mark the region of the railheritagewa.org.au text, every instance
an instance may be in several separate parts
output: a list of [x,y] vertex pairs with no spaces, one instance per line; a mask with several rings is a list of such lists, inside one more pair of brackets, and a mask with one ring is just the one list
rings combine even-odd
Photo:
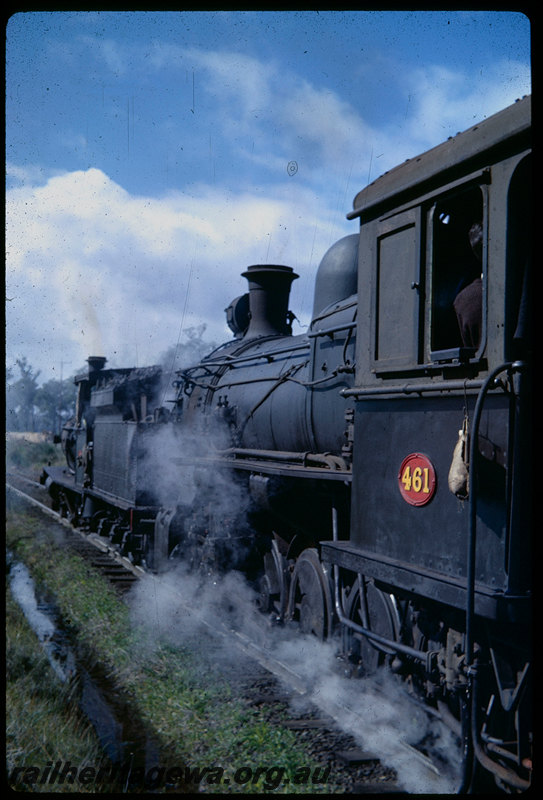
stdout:
[[331,767],[301,767],[291,770],[277,766],[242,766],[237,768],[216,766],[203,767],[193,766],[166,766],[156,765],[149,768],[135,766],[131,763],[104,766],[82,765],[73,764],[68,761],[50,761],[44,767],[28,766],[13,767],[8,781],[12,787],[32,785],[52,787],[65,784],[84,787],[102,786],[111,784],[112,788],[126,786],[148,788],[192,786],[204,783],[225,786],[229,784],[250,788],[258,785],[267,790],[273,790],[286,785],[298,785],[325,784],[328,780]]

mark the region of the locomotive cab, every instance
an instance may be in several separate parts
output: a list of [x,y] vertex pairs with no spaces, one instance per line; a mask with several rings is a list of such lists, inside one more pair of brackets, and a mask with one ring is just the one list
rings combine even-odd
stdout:
[[[515,421],[528,401],[525,366],[512,366],[519,354],[517,332],[526,284],[530,215],[529,97],[502,113],[510,116],[507,136],[503,136],[503,119],[493,118],[486,122],[488,148],[480,150],[477,127],[408,164],[385,176],[386,192],[376,182],[357,197],[354,215],[361,217],[359,276],[359,316],[373,322],[365,335],[358,335],[356,385],[342,394],[356,398],[354,485],[351,538],[372,560],[385,552],[398,566],[379,564],[377,572],[395,584],[441,598],[445,587],[450,603],[464,609],[469,505],[450,492],[447,479],[459,430],[472,424],[476,402],[489,376],[503,365],[486,397],[477,435],[477,603],[493,616],[501,616],[503,594],[529,596],[529,570],[518,561],[518,552],[526,553],[526,530],[519,527],[511,506],[522,482],[513,451],[520,432]],[[463,342],[462,322],[455,307],[464,286],[476,281],[479,285],[476,307],[470,310],[478,316],[477,339]],[[423,453],[419,468],[435,474],[435,487],[406,488],[411,472],[399,474],[402,463],[412,453]],[[481,236],[478,256],[470,248],[469,231],[474,222],[480,222]],[[426,178],[414,184],[410,169]]]
[[[456,704],[464,690],[479,697],[477,670],[486,675],[486,693],[473,701],[471,719],[461,730],[473,742],[478,761],[510,787],[527,788],[529,779],[521,764],[529,762],[531,564],[530,553],[530,334],[526,311],[529,295],[531,200],[530,97],[376,180],[356,197],[351,218],[360,218],[358,316],[369,324],[357,334],[355,386],[341,393],[355,402],[352,501],[349,541],[322,542],[322,559],[334,570],[336,610],[346,632],[346,649],[368,663],[390,660],[397,672],[418,672],[412,665],[420,662],[421,691],[460,717]],[[485,702],[494,704],[493,716],[484,723],[491,729],[501,714],[509,720],[511,744],[500,743],[511,763],[503,765],[479,730]],[[459,462],[466,478],[459,490],[450,477]],[[467,304],[461,308],[462,291],[471,287]],[[470,230],[479,228],[470,245]]]

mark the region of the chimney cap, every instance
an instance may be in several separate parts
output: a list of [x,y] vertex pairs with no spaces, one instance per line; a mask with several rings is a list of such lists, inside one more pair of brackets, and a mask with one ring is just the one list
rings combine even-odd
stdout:
[[250,266],[242,273],[242,277],[249,279],[254,276],[263,275],[282,275],[293,280],[299,277],[290,266],[271,264],[263,264],[261,265],[256,265]]
[[107,361],[106,357],[100,356],[90,356],[87,360],[89,367],[89,371],[100,371],[105,365]]

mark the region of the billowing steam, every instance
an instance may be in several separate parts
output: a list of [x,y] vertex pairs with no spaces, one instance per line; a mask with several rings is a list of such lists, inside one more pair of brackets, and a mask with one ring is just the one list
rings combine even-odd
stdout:
[[86,352],[101,355],[105,352],[103,339],[99,320],[93,302],[83,293],[77,293],[77,303],[80,307],[80,311],[82,323],[82,333],[84,337]]
[[[245,657],[237,646],[237,634],[254,642],[298,677],[297,685],[307,689],[292,701],[300,714],[308,702],[341,721],[341,727],[352,735],[362,748],[376,754],[385,765],[396,770],[400,784],[407,793],[451,793],[459,783],[459,753],[453,734],[439,720],[429,718],[424,710],[408,701],[395,677],[384,671],[373,678],[349,679],[343,675],[337,656],[337,642],[322,643],[313,637],[300,634],[295,627],[270,627],[265,619],[255,608],[255,593],[238,572],[208,581],[204,577],[190,573],[181,563],[161,577],[147,575],[135,588],[130,602],[134,621],[147,629],[151,638],[179,645],[201,647],[206,638],[198,635],[202,630],[210,632],[209,643],[212,653],[221,652],[220,664],[228,664],[229,670]],[[431,745],[432,754],[440,759],[439,773],[429,768],[413,748],[423,740]],[[219,644],[214,637],[216,633],[222,635]]]
[[220,421],[206,418],[204,426],[195,425],[189,429],[169,422],[151,427],[142,442],[138,468],[145,477],[145,483],[160,505],[166,507],[175,507],[177,503],[190,504],[198,490],[200,504],[211,489],[213,494],[215,516],[224,519],[243,510],[246,502],[244,494],[224,473],[215,469],[211,472],[206,460],[215,457],[231,445],[227,429]]
[[167,423],[150,427],[149,434],[142,442],[142,451],[140,455],[139,468],[145,477],[145,484],[157,505],[167,508],[174,507],[177,503],[190,504],[195,496],[196,488],[194,467],[189,463],[191,458],[198,450],[197,438],[181,431],[178,426]]
[[[200,650],[206,638],[198,634],[203,628],[209,631],[212,652],[221,651],[220,663],[234,669],[243,656],[236,644],[240,637],[251,640],[271,654],[297,676],[305,691],[296,702],[312,704],[341,721],[341,726],[356,738],[362,748],[377,754],[384,764],[395,769],[404,790],[410,793],[450,793],[459,783],[458,767],[460,760],[453,734],[441,722],[407,700],[396,678],[387,672],[366,679],[348,679],[343,673],[337,655],[337,642],[322,643],[311,637],[301,635],[296,626],[274,627],[255,608],[255,592],[239,572],[231,572],[219,578],[189,571],[187,564],[172,560],[171,569],[158,577],[149,574],[135,586],[131,595],[131,609],[134,621],[148,629],[147,642],[152,646],[154,639],[190,647],[193,642]],[[247,512],[247,492],[234,481],[229,470],[222,470],[208,458],[230,444],[225,424],[207,415],[205,428],[179,431],[173,424],[156,425],[144,443],[146,481],[161,506],[174,509],[178,505],[203,513],[215,535],[228,537]],[[424,741],[440,759],[440,773],[427,768],[412,748]],[[225,636],[218,645],[213,637],[217,632]]]

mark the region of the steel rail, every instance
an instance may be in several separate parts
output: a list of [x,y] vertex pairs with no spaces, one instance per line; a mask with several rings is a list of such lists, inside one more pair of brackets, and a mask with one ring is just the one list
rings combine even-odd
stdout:
[[72,525],[70,521],[62,517],[55,511],[29,495],[6,482],[6,488],[17,496],[36,508],[59,524],[78,536],[83,540],[93,545],[98,550],[107,555],[115,562],[121,565],[137,577],[141,577],[145,574],[144,570],[133,563],[99,538],[85,533]]

